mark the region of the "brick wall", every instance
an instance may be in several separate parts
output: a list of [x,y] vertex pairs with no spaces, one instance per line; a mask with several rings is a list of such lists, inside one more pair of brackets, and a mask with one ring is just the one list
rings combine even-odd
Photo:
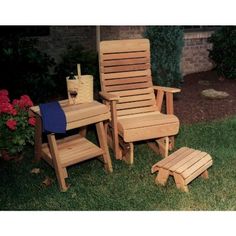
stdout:
[[100,26],[101,36],[101,40],[124,39],[138,38],[142,38],[143,37],[142,35],[145,29],[145,26],[102,26],[101,28]]
[[211,49],[212,45],[206,41],[211,36],[212,32],[194,32],[192,33],[185,33],[184,40],[185,42],[184,47],[182,52],[181,65],[181,70],[184,76],[185,75],[192,73],[207,71],[212,69],[213,67],[213,62],[209,60],[208,54],[209,54],[208,50]]
[[[85,47],[96,51],[96,26],[50,26],[50,36],[39,37],[39,48],[55,58],[57,62],[60,60],[60,56],[66,49],[68,44],[73,45],[80,43]],[[181,70],[183,75],[210,70],[213,66],[212,62],[208,59],[208,50],[212,46],[207,42],[207,38],[211,35],[212,32],[194,32],[192,33],[185,33],[184,39],[185,43],[182,54],[181,63]],[[143,33],[145,29],[145,26],[100,26],[100,36],[101,40],[123,39],[132,38],[142,38]]]
[[61,54],[66,51],[68,45],[74,45],[81,44],[86,48],[96,50],[96,27],[94,26],[81,26],[83,27],[77,26],[51,26],[50,29],[50,34],[49,36],[45,36],[37,37],[38,41],[38,48],[44,52],[48,53],[51,56],[58,62],[60,59]]

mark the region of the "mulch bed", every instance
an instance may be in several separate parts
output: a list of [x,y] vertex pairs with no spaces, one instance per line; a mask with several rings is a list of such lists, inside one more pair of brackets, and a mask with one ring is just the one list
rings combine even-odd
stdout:
[[[199,73],[191,74],[184,77],[184,83],[182,84],[181,93],[178,94],[174,102],[175,115],[179,118],[181,123],[189,124],[198,122],[216,120],[225,118],[231,116],[236,115],[236,80],[231,80],[227,79],[220,81],[215,71],[208,71]],[[205,89],[209,89],[212,88],[220,91],[224,91],[230,94],[230,96],[224,99],[218,100],[213,100],[205,98],[201,95],[201,91]],[[208,85],[205,85],[198,81],[207,81]]]

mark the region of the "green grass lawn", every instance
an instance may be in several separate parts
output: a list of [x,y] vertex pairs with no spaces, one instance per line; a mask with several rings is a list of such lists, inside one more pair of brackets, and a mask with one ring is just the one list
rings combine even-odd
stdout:
[[[67,192],[63,193],[59,191],[54,171],[50,166],[43,161],[39,163],[33,163],[33,148],[28,149],[23,160],[19,162],[0,162],[0,210],[145,210],[149,211],[174,210],[236,210],[236,146],[235,142],[236,138],[236,116],[227,120],[214,122],[191,125],[182,125],[180,132],[176,140],[176,149],[181,147],[186,146],[198,149],[208,152],[213,158],[213,165],[209,170],[209,180],[205,180],[199,177],[189,184],[189,193],[180,192],[175,186],[174,180],[170,178],[166,187],[156,186],[154,180],[157,174],[151,174],[151,166],[162,158],[148,148],[146,144],[138,143],[135,147],[135,161],[132,166],[126,165],[124,162],[115,160],[112,155],[113,167],[113,174],[106,174],[102,167],[102,163],[94,159],[68,168],[69,177],[67,181],[71,186]],[[51,186],[45,187],[42,183],[46,176],[52,178],[53,182]],[[40,174],[31,174],[30,171],[34,168],[40,168]],[[94,139],[93,131],[90,131],[89,136]]]

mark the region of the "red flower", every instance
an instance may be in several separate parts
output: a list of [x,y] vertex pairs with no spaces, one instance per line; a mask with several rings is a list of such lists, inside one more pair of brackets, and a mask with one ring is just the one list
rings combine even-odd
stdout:
[[14,108],[11,110],[11,114],[14,116],[18,114],[17,110]]
[[20,108],[20,109],[29,108],[27,107],[32,107],[33,105],[33,103],[28,95],[23,95],[19,98],[21,99],[15,99],[12,101],[12,105],[16,107],[16,106]]
[[19,106],[20,100],[19,99],[15,99],[12,101],[12,105],[15,106]]
[[7,90],[6,89],[2,89],[1,91],[0,89],[0,96],[6,96],[6,98],[9,94]]
[[28,120],[28,122],[31,126],[35,126],[36,122],[36,119],[34,117],[30,117]]
[[33,106],[33,103],[28,95],[22,95],[20,99],[21,103],[26,107],[30,107]]
[[17,121],[13,119],[9,119],[8,121],[7,119],[6,125],[7,125],[9,129],[14,130],[16,129]]
[[4,89],[5,90],[0,90],[0,101],[1,105],[3,103],[8,103],[10,101],[8,95],[8,91]]
[[14,108],[13,107],[10,103],[6,102],[4,103],[0,103],[0,113],[5,113],[12,114]]
[[21,99],[14,99],[12,103],[14,107],[15,106],[16,106],[20,108],[21,109],[27,108],[33,106],[33,103],[28,95],[23,95],[19,98]]

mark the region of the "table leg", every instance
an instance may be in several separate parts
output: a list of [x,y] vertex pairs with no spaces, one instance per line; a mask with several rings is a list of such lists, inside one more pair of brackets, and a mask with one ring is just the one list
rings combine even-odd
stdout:
[[65,192],[68,188],[65,181],[65,178],[67,178],[67,173],[66,169],[61,166],[61,164],[58,150],[56,141],[55,136],[54,134],[51,134],[47,135],[47,136],[50,149],[51,157],[52,155],[53,164],[56,174],[59,186],[61,191]]
[[42,153],[42,122],[40,116],[36,115],[36,120],[35,131],[35,135],[34,152],[34,157],[35,155],[34,159],[35,161],[39,161],[41,157]]
[[79,130],[79,134],[83,137],[86,137],[87,132],[87,128],[85,125],[83,128],[82,126]]
[[104,160],[105,168],[108,172],[112,172],[113,171],[112,166],[111,160],[107,143],[107,141],[104,127],[103,122],[100,122],[96,124],[96,128],[99,141],[100,146],[104,152],[103,155]]

